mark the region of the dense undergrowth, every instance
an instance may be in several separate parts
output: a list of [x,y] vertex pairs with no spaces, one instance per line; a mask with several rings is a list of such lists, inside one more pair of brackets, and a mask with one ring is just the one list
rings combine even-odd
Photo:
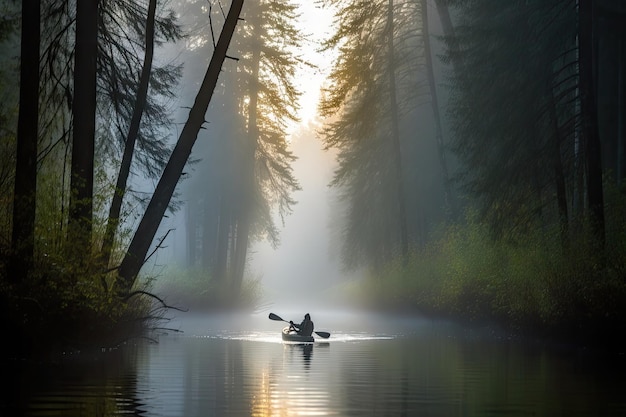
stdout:
[[163,295],[168,304],[178,308],[193,311],[208,311],[229,310],[252,311],[258,304],[261,297],[261,284],[259,279],[245,279],[240,290],[231,288],[229,281],[219,282],[213,279],[209,273],[201,269],[191,269],[170,264],[161,274],[149,282],[155,293]]
[[626,224],[622,214],[623,204],[616,204],[607,219],[607,236],[604,254],[599,254],[583,224],[578,231],[572,233],[567,245],[563,246],[558,231],[538,228],[508,240],[494,240],[487,226],[471,219],[465,225],[446,228],[436,241],[422,248],[413,250],[407,263],[398,258],[381,271],[370,272],[364,282],[352,289],[353,294],[370,308],[414,310],[426,314],[479,323],[493,323],[519,334],[574,340],[586,343],[612,343],[622,339],[618,335],[626,324]]
[[[235,297],[226,289],[209,281],[205,272],[170,269],[168,273],[155,278],[140,280],[131,293],[122,295],[115,293],[114,273],[104,274],[93,271],[101,271],[95,260],[69,261],[70,257],[66,258],[48,256],[38,260],[24,279],[12,280],[9,275],[11,259],[3,255],[0,260],[0,324],[5,332],[10,335],[11,342],[4,344],[3,349],[8,356],[53,355],[66,351],[82,351],[114,348],[133,340],[154,338],[156,333],[167,330],[168,310],[252,309],[258,300],[259,288],[258,281],[246,281],[240,294]],[[0,250],[1,255],[9,252]]]
[[149,336],[149,332],[163,316],[164,307],[141,291],[122,297],[104,289],[99,276],[74,266],[49,262],[38,262],[25,279],[15,282],[7,278],[7,269],[3,267],[0,273],[0,322],[10,338],[3,347],[8,354],[24,357],[34,354],[56,354],[66,351],[78,351],[117,347],[130,340]]

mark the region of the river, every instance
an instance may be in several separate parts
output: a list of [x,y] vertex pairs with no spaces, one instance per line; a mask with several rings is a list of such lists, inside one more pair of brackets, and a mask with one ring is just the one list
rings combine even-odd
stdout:
[[[168,327],[179,330],[160,335],[157,343],[140,343],[92,354],[72,353],[52,362],[24,365],[21,372],[3,372],[3,395],[0,404],[0,416],[157,416],[176,417],[237,416],[544,416],[626,416],[626,360],[622,354],[508,338],[489,329],[469,328],[449,323],[411,317],[386,317],[344,312],[311,313],[317,329],[330,332],[331,336],[306,345],[282,343],[279,332],[284,323],[268,320],[266,312],[244,317],[187,315],[168,323]],[[301,313],[286,318],[300,321]]]

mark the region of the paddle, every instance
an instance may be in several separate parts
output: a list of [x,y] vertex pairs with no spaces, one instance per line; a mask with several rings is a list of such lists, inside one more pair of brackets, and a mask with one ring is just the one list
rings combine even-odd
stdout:
[[[269,313],[269,319],[271,320],[278,321],[282,321],[288,323],[290,322],[288,321],[283,319],[279,316],[273,313]],[[323,338],[329,338],[330,336],[330,332],[316,331],[314,333]]]

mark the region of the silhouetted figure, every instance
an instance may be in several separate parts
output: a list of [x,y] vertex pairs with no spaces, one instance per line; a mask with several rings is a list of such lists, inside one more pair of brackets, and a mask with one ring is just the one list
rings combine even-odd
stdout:
[[304,319],[299,325],[294,323],[290,320],[290,331],[295,330],[299,335],[306,336],[311,336],[313,332],[314,328],[314,324],[311,320],[310,315],[306,313]]

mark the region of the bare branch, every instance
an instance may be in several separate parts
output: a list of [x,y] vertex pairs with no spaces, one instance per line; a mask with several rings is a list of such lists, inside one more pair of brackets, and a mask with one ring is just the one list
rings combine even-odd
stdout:
[[136,290],[126,295],[123,299],[123,301],[127,301],[131,298],[138,295],[145,295],[155,299],[160,302],[163,307],[167,309],[172,309],[183,312],[187,312],[188,310],[169,305],[161,298],[156,295],[146,291],[142,290]]

